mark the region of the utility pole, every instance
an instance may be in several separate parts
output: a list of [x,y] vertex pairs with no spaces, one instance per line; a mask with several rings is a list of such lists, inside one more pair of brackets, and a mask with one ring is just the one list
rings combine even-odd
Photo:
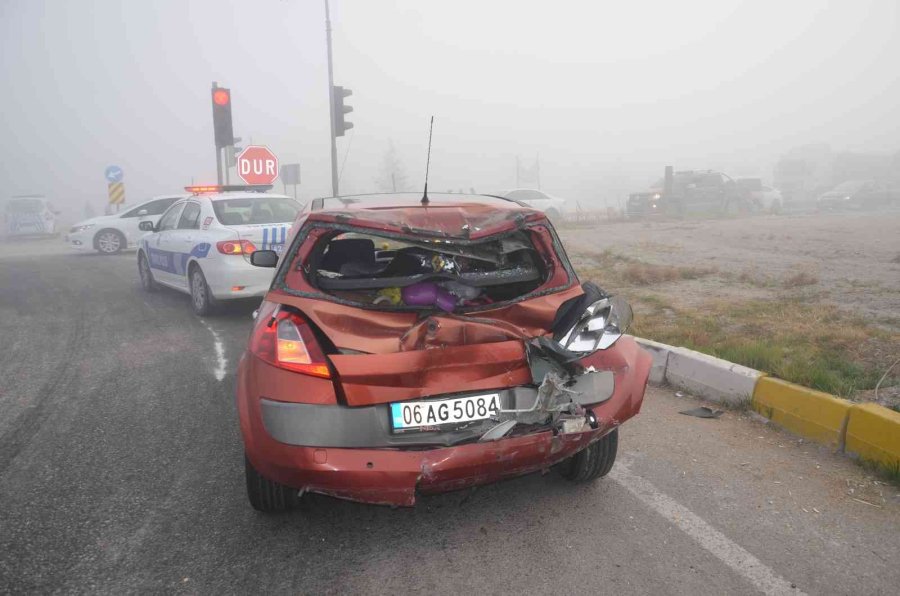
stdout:
[[339,196],[338,181],[337,158],[336,133],[335,126],[335,112],[333,76],[332,53],[331,26],[328,0],[325,0],[326,30],[328,74],[329,106],[331,139],[331,162],[332,188],[333,196]]
[[[216,156],[217,178],[217,183],[222,186],[222,162],[221,149],[217,143],[216,148]],[[213,94],[218,87],[217,82],[213,81],[212,84],[212,88]]]

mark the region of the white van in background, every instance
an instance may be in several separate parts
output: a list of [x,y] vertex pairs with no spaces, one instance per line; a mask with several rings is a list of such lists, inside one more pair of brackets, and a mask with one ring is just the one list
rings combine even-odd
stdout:
[[42,195],[22,195],[12,197],[0,203],[0,217],[2,217],[2,229],[0,229],[0,236],[7,237],[42,236],[53,236],[58,234],[56,217],[60,212]]

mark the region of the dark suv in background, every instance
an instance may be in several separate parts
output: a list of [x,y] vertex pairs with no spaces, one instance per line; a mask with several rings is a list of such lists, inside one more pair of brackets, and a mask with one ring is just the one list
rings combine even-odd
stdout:
[[697,171],[690,170],[674,172],[660,179],[647,191],[631,194],[627,202],[627,215],[633,217],[658,214],[675,215],[684,215],[690,213],[711,213],[738,212],[749,207],[747,199],[740,191],[732,178],[721,172],[710,170]]

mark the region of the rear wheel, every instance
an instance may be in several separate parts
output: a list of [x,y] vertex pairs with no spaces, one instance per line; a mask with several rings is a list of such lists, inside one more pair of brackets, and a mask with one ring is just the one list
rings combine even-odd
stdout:
[[245,470],[247,494],[251,505],[256,510],[267,513],[274,513],[288,511],[297,507],[300,502],[299,491],[262,477],[245,456]]
[[216,307],[217,303],[211,292],[201,268],[197,265],[193,265],[190,270],[189,278],[192,307],[195,313],[199,316],[204,316],[212,314]]
[[618,441],[618,427],[601,439],[562,462],[558,468],[564,478],[573,482],[589,482],[608,474],[616,460]]
[[138,258],[138,266],[142,287],[145,291],[150,292],[154,291],[158,288],[149,265],[149,263],[145,253],[141,252]]
[[103,254],[111,255],[116,254],[125,248],[126,244],[126,240],[122,234],[116,230],[106,229],[99,232],[95,237],[94,244],[97,251]]

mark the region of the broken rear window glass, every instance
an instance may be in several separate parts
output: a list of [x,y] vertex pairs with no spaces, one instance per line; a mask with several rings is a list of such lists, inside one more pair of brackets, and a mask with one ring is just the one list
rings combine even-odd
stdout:
[[445,240],[396,239],[356,232],[344,232],[320,239],[313,253],[307,277],[308,281],[320,290],[345,300],[376,306],[436,309],[451,312],[459,308],[483,306],[515,299],[533,291],[546,281],[547,275],[543,261],[532,243],[528,232],[520,231],[478,242],[462,243]]

